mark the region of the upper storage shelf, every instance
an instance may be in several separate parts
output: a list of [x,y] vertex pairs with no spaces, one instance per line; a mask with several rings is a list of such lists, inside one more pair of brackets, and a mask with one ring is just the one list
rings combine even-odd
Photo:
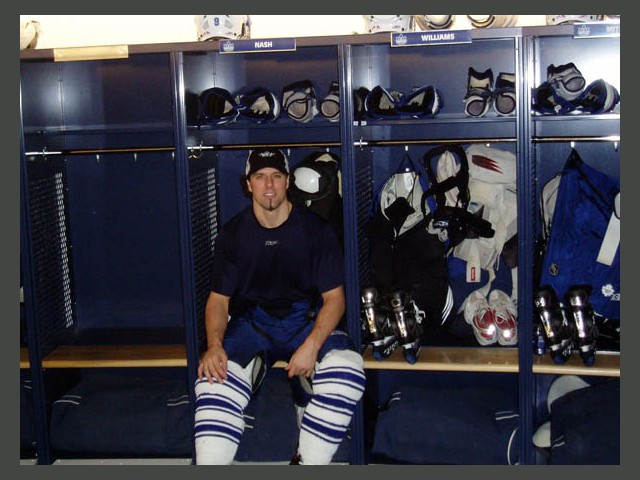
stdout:
[[173,146],[173,120],[171,68],[169,55],[157,53],[145,55],[132,55],[128,58],[118,59],[63,62],[43,61],[21,61],[20,67],[21,85],[21,94],[26,150],[31,151],[50,150],[64,150],[162,146]]
[[[548,70],[550,66],[557,67],[573,64],[584,79],[584,92],[588,91],[589,86],[595,81],[602,80],[613,87],[620,93],[621,84],[620,69],[620,44],[619,25],[617,33],[598,35],[584,35],[578,33],[579,25],[568,25],[563,27],[535,27],[525,28],[523,33],[532,40],[529,47],[532,60],[528,74],[530,95],[548,79]],[[591,114],[574,110],[565,114],[542,114],[532,107],[532,136],[534,141],[552,141],[572,137],[588,139],[607,137],[620,137],[620,104],[618,103],[612,110],[601,114]]]
[[[304,121],[294,120],[284,108],[284,88],[298,82],[309,81],[315,97],[317,110],[334,82],[339,83],[338,44],[305,45],[305,42],[296,42],[295,49],[288,51],[271,51],[223,53],[219,51],[195,52],[186,51],[183,55],[185,102],[187,118],[187,145],[222,145],[237,146],[263,144],[278,144],[331,143],[340,146],[340,131],[339,122],[331,121],[319,112]],[[241,112],[233,121],[226,123],[217,120],[219,114],[206,116],[214,109],[208,108],[208,102],[203,102],[203,93],[214,88],[219,89],[231,98],[228,103],[238,108]],[[260,101],[260,110],[271,113],[266,120],[243,114],[252,110],[242,110],[239,95],[252,88],[261,88],[267,101]],[[302,98],[298,104],[303,111],[306,103]]]
[[391,46],[388,35],[380,38],[378,43],[355,44],[351,47],[352,59],[352,90],[364,88],[370,91],[377,87],[382,87],[391,93],[398,92],[406,97],[416,89],[430,86],[436,88],[439,107],[437,113],[418,118],[409,118],[405,116],[377,118],[367,114],[356,119],[355,135],[369,141],[406,140],[438,140],[463,141],[468,139],[471,131],[473,138],[484,138],[495,141],[516,138],[516,121],[515,110],[512,115],[500,116],[491,108],[483,116],[473,117],[466,115],[464,98],[468,88],[470,67],[477,72],[490,72],[493,78],[491,89],[500,73],[517,74],[516,64],[520,29],[498,29],[493,32],[471,30],[469,40],[462,43],[427,44],[414,46]]

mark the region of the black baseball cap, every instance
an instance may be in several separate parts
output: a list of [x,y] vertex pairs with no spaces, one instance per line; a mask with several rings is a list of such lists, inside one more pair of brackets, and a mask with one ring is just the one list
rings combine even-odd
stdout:
[[253,173],[263,168],[273,168],[278,170],[285,174],[289,174],[289,165],[285,154],[280,149],[266,148],[251,150],[247,159],[245,170],[245,174],[248,178]]

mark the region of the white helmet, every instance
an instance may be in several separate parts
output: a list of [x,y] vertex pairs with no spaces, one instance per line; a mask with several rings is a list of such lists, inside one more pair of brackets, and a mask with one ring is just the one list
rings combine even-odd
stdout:
[[30,48],[36,48],[38,38],[41,32],[41,27],[39,22],[34,20],[29,20],[27,21],[20,21],[20,50],[24,50]]
[[418,27],[422,30],[448,29],[455,20],[455,15],[413,15],[414,19]]
[[320,190],[320,183],[321,173],[309,167],[302,166],[297,168],[295,171],[295,185],[302,191],[308,194],[317,194]]
[[546,15],[546,24],[549,25],[572,24],[575,23],[586,23],[590,22],[599,21],[603,19],[604,15]]
[[407,32],[413,30],[413,15],[363,15],[365,22],[365,27],[366,33],[389,32]]
[[307,203],[320,200],[329,196],[336,197],[342,197],[342,181],[340,169],[340,157],[330,152],[322,152],[318,151],[310,154],[297,165],[293,171],[295,194]]
[[196,15],[195,20],[197,31],[197,37],[198,41],[204,41],[219,38],[237,39],[250,38],[250,15]]
[[490,28],[510,27],[515,26],[518,19],[518,15],[466,15],[474,28]]

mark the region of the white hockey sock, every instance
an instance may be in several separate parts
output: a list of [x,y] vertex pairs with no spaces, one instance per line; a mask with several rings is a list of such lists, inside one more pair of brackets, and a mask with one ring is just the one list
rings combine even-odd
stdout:
[[302,420],[298,450],[304,464],[309,465],[324,465],[329,464],[343,439],[350,423],[357,403],[363,395],[365,382],[362,356],[356,352],[348,350],[332,350],[324,356],[323,360],[319,363],[313,378],[313,397],[306,407]]
[[228,365],[228,378],[221,384],[215,381],[212,385],[206,380],[197,380],[195,386],[196,399],[195,420],[195,435],[196,465],[227,465],[233,462],[245,425],[243,413],[251,397],[251,383],[250,372],[251,362],[247,369],[242,369],[238,364],[230,361]]

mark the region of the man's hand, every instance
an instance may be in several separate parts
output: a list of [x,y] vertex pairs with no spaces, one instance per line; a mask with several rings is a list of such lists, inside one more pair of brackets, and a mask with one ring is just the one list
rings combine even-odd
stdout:
[[213,377],[221,384],[227,377],[227,364],[228,358],[226,353],[222,346],[211,346],[202,357],[198,369],[198,377],[201,381],[205,376],[209,383],[213,383]]
[[318,348],[315,347],[311,341],[305,341],[294,353],[284,369],[288,372],[288,377],[291,378],[297,376],[309,377],[313,374],[317,357]]

